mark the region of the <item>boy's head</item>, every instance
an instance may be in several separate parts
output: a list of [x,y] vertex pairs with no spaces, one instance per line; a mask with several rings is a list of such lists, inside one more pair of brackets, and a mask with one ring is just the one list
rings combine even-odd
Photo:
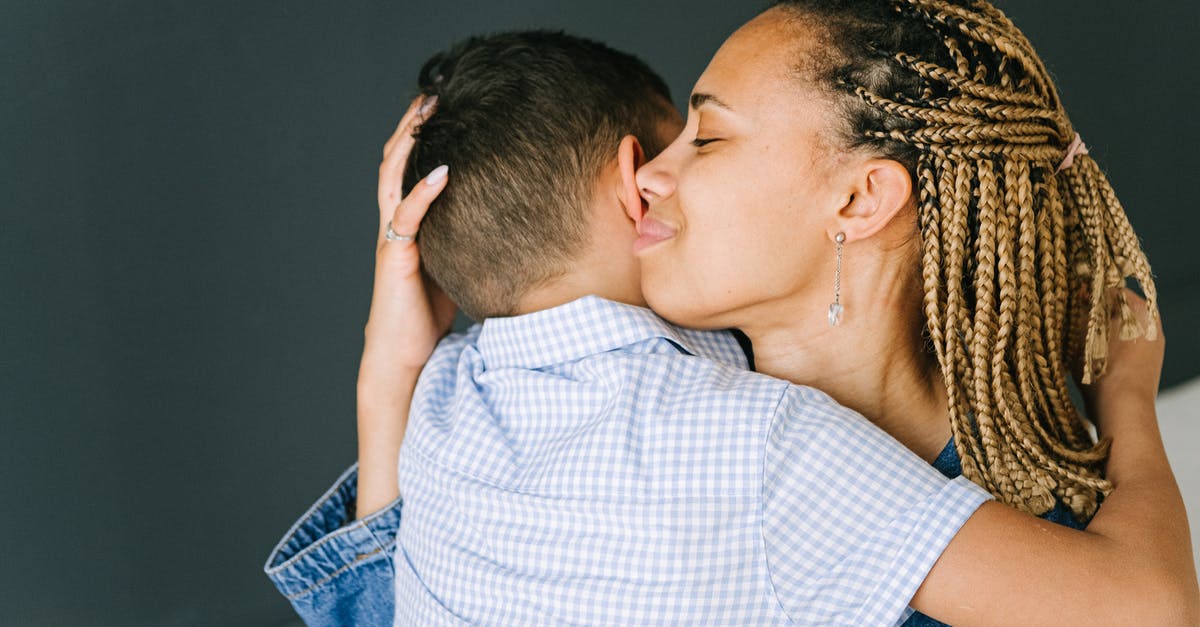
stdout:
[[[438,98],[436,112],[420,126],[405,176],[405,192],[438,165],[450,165],[450,181],[424,217],[420,230],[421,253],[425,269],[469,317],[477,319],[518,314],[522,298],[535,289],[572,276],[608,227],[596,227],[596,207],[615,197],[599,185],[603,175],[613,169],[619,146],[628,151],[627,135],[636,136],[647,159],[667,145],[679,127],[679,114],[671,107],[667,85],[639,59],[592,41],[553,32],[531,31],[472,38],[430,58],[420,72],[421,93]],[[627,241],[622,258],[608,260],[614,272],[637,268]],[[636,275],[610,278],[636,285]],[[635,188],[621,200],[639,203]],[[633,233],[633,221],[622,215],[627,231]],[[607,209],[604,219],[613,224]]]

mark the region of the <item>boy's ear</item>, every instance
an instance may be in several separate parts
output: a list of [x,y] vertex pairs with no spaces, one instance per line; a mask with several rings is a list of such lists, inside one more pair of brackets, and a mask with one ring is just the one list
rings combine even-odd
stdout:
[[618,150],[618,166],[620,177],[619,199],[625,209],[626,213],[635,224],[639,224],[646,210],[644,201],[639,192],[636,177],[636,170],[645,163],[645,154],[637,138],[632,135],[626,135],[621,139]]

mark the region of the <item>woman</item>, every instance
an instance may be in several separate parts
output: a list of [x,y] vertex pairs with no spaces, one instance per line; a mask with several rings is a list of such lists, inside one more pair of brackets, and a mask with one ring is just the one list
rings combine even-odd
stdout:
[[[1067,394],[1064,364],[1083,351],[1083,384],[1103,371],[1110,290],[1132,275],[1146,292],[1152,318],[1141,332],[1119,290],[1114,292],[1127,320],[1125,337],[1154,334],[1155,289],[1146,260],[1111,188],[1076,136],[1037,57],[1012,23],[987,3],[867,2],[782,2],[730,38],[697,84],[692,119],[680,140],[638,175],[651,207],[647,222],[665,222],[680,235],[642,253],[645,291],[655,311],[684,326],[743,328],[754,340],[758,370],[817,386],[874,419],[914,450],[932,461],[953,433],[965,475],[1015,506],[1040,516],[1061,500],[1081,520],[1089,516],[1108,487],[1101,474],[1105,446],[1093,445]],[[858,394],[855,383],[883,382],[883,393]],[[825,323],[832,301],[841,323]],[[885,363],[876,356],[896,353],[902,357]],[[855,366],[830,372],[830,362]],[[844,249],[844,274],[835,269]],[[760,280],[745,280],[747,268]]]
[[[1094,446],[1067,393],[1065,363],[1081,363],[1085,385],[1103,372],[1110,305],[1122,311],[1122,337],[1155,337],[1155,291],[1147,262],[1109,185],[1071,127],[1048,76],[1026,39],[1000,12],[983,1],[782,1],[729,38],[695,86],[687,128],[677,141],[637,174],[649,207],[642,228],[658,241],[640,251],[645,295],[654,311],[680,325],[707,328],[738,327],[751,338],[758,371],[816,387],[865,415],[927,460],[961,458],[962,473],[1014,507],[1073,526],[1089,518],[1111,486],[1102,476],[1107,441]],[[1141,326],[1120,288],[1128,276],[1136,279],[1148,297],[1149,315]],[[1162,515],[1184,517],[1176,496]]]
[[[1041,514],[1063,501],[1070,510],[1086,518],[1108,486],[1098,472],[1104,450],[1092,448],[1064,391],[1068,329],[1087,329],[1084,382],[1102,368],[1108,288],[1129,273],[1139,277],[1151,300],[1148,329],[1156,328],[1148,271],[1118,208],[1091,162],[1070,147],[1073,136],[1029,47],[996,11],[985,5],[876,2],[787,3],[765,13],[731,37],[700,80],[685,134],[638,177],[650,208],[643,232],[658,240],[641,252],[647,298],[668,318],[693,326],[742,328],[754,343],[759,371],[819,387],[867,416],[930,461],[953,435],[967,475],[1017,507]],[[442,298],[431,298],[417,277],[416,247],[388,245],[381,236],[373,307],[360,379],[360,512],[371,512],[394,498],[394,453],[403,425],[371,417],[403,413],[412,389],[393,382],[417,371],[446,323]],[[1125,484],[1162,492],[1162,527],[1176,537],[1183,512],[1163,457],[1150,443],[1149,469]],[[381,231],[389,218],[398,233],[416,233],[420,202],[395,210],[399,185],[380,179]],[[404,157],[409,133],[398,133],[385,151],[384,172]],[[1194,581],[1189,559],[1168,552],[1154,555]],[[1086,251],[1091,284],[1068,275]],[[418,329],[400,327],[414,307],[423,311]],[[1089,302],[1083,310],[1067,295],[1083,285]],[[370,484],[367,467],[373,465],[385,484]]]

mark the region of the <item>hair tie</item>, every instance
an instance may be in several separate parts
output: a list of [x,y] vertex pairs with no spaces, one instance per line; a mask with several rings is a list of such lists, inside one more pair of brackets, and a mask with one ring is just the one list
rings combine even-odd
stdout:
[[1089,154],[1088,148],[1084,143],[1079,133],[1075,133],[1074,137],[1067,149],[1066,155],[1054,173],[1056,174],[1072,166],[1076,155]]

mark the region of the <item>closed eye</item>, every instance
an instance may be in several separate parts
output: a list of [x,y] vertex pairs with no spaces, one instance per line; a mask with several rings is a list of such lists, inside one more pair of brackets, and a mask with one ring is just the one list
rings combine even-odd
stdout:
[[719,140],[720,139],[714,138],[703,138],[697,137],[691,142],[693,146],[699,148]]

